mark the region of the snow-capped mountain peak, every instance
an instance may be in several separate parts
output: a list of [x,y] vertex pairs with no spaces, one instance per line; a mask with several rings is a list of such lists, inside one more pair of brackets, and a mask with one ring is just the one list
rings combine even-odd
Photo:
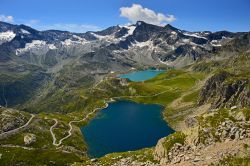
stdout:
[[[121,26],[113,26],[101,31],[81,33],[73,33],[65,31],[52,30],[44,31],[38,31],[24,25],[16,25],[0,22],[0,49],[7,50],[14,53],[20,57],[28,57],[25,59],[32,59],[32,64],[34,59],[33,56],[36,55],[36,59],[40,58],[39,63],[45,59],[43,56],[51,56],[50,52],[58,59],[62,57],[67,58],[71,56],[90,55],[96,60],[110,58],[122,61],[125,59],[129,59],[135,63],[153,63],[175,64],[174,61],[183,58],[192,58],[189,62],[198,58],[202,55],[209,54],[212,50],[216,49],[242,33],[233,33],[225,31],[215,32],[213,33],[208,31],[200,32],[190,32],[178,29],[170,25],[160,26],[146,23],[142,21],[138,21],[136,24]],[[98,53],[98,56],[92,56],[93,55]],[[106,52],[102,53],[104,49]],[[54,59],[55,63],[58,61]]]

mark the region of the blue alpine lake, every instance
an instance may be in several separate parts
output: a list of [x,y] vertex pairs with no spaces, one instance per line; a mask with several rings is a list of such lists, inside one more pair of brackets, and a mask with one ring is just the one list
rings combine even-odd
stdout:
[[100,157],[106,154],[114,152],[121,152],[141,149],[142,148],[155,146],[158,140],[163,137],[168,135],[174,132],[163,119],[162,113],[163,107],[159,105],[153,104],[140,104],[130,101],[124,100],[120,100],[109,104],[109,106],[97,113],[96,117],[90,121],[87,125],[81,128],[84,138],[88,146],[88,155],[91,157]]
[[164,70],[145,70],[141,71],[136,71],[125,74],[122,74],[118,76],[121,78],[127,78],[132,81],[137,82],[139,82],[147,80],[152,78],[164,72]]

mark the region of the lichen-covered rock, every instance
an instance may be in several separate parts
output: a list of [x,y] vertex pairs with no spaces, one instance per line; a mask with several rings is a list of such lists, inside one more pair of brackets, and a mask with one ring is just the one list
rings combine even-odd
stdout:
[[24,137],[24,141],[25,145],[29,145],[35,142],[36,142],[36,135],[34,134],[29,133],[31,134],[26,134]]

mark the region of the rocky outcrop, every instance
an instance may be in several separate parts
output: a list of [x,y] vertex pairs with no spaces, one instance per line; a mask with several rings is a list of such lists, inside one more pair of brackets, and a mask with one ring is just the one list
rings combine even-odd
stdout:
[[[212,109],[208,112],[203,113],[195,118],[196,124],[195,126],[190,125],[185,131],[185,137],[181,137],[181,134],[173,134],[164,138],[160,139],[157,144],[154,151],[154,159],[159,161],[161,166],[172,165],[195,165],[193,164],[209,165],[212,161],[218,163],[223,157],[237,154],[246,142],[248,142],[250,138],[250,129],[249,112],[249,108],[242,109],[234,106],[229,109],[225,108],[217,109]],[[231,147],[235,144],[233,143],[238,144],[234,147]]]
[[234,123],[233,121],[229,120],[222,122],[217,129],[215,133],[215,137],[216,136],[222,141],[224,141],[228,139],[235,140],[243,139],[247,137],[248,137],[247,133],[250,133],[250,130],[248,129],[246,129],[247,123],[244,122],[244,121],[240,123]]
[[199,102],[198,100],[199,105],[201,105],[210,102],[212,103],[212,108],[219,108],[224,107],[229,108],[236,105],[237,106],[242,108],[245,107],[249,107],[250,105],[250,97],[249,84],[249,80],[246,78],[238,78],[238,77],[224,71],[217,74],[216,74],[209,79],[207,81],[201,91],[199,97]]
[[173,145],[168,151],[164,146],[164,142],[166,138],[162,138],[162,139],[158,141],[157,145],[155,148],[154,158],[159,161],[161,166],[171,165],[175,165],[180,163],[181,162],[190,161],[197,162],[201,160],[199,157],[199,154],[193,154],[196,150],[204,148],[204,147],[200,145],[196,146],[187,144],[188,143],[183,144],[176,142],[178,143],[173,144]]
[[0,134],[6,132],[7,132],[14,129],[19,127],[25,124],[28,120],[28,119],[17,111],[12,109],[2,108],[0,108]]
[[160,166],[183,166],[204,165],[218,165],[221,160],[222,159],[229,156],[234,156],[239,155],[244,153],[242,145],[247,144],[248,144],[249,140],[249,138],[247,138],[242,140],[236,141],[221,142],[217,142],[212,145],[208,146],[201,145],[192,147],[187,150],[183,150],[187,146],[178,146],[176,145],[172,150],[176,153],[175,154],[174,158],[170,161],[166,163],[160,163]]
[[158,162],[159,160],[161,164],[167,163],[169,161],[168,158],[167,154],[167,150],[165,149],[163,144],[164,144],[166,138],[161,138],[158,142],[155,148],[154,157],[154,159],[158,160]]
[[36,135],[34,134],[29,133],[31,134],[26,134],[24,137],[24,141],[25,145],[29,145],[35,142],[36,142]]
[[194,127],[197,123],[197,119],[194,117],[187,117],[185,120],[185,125],[188,127]]
[[169,163],[177,163],[181,160],[175,156],[181,155],[183,158],[184,154],[183,153],[191,147],[184,145],[185,140],[186,136],[181,132],[175,132],[175,133],[170,135],[170,136],[160,139],[157,144],[155,148],[154,155],[154,159],[159,161],[160,163],[160,165],[166,165]]
[[200,143],[206,145],[206,146],[211,145],[215,142],[219,142],[235,140],[235,141],[240,140],[247,138],[250,138],[250,131],[248,127],[246,126],[250,125],[250,123],[244,122],[246,121],[240,122],[234,122],[231,120],[226,120],[222,122],[221,122],[217,128],[208,127],[200,129],[199,134],[199,139],[198,143]]

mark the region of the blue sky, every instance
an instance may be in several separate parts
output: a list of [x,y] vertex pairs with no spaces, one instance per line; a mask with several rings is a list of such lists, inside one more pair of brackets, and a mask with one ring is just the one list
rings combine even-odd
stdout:
[[212,31],[224,30],[235,31],[250,31],[250,0],[211,0],[207,1],[195,0],[0,0],[0,20],[16,24],[26,24],[41,30],[48,29],[58,29],[78,32],[82,32],[90,30],[99,30],[114,25],[132,23],[139,19],[155,24],[162,25],[169,23],[178,28],[193,31],[209,30]]

